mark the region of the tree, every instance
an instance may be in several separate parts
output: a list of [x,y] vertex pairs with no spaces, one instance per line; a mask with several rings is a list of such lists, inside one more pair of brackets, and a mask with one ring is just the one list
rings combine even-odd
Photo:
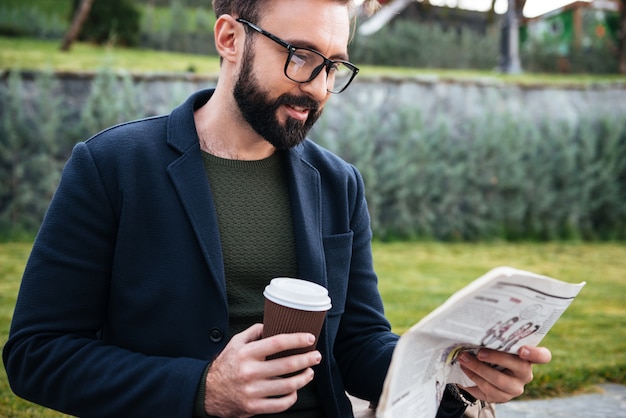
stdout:
[[[137,1],[131,0],[108,0],[94,2],[91,10],[78,39],[100,45],[119,45],[131,47],[139,44],[141,13]],[[83,0],[73,0],[75,5],[76,10]]]
[[503,72],[509,74],[516,74],[522,72],[522,69],[519,52],[519,20],[523,13],[523,9],[527,0],[508,0],[508,8],[503,23],[501,31],[501,46],[500,69]]
[[92,6],[94,0],[81,0],[79,5],[76,9],[70,26],[64,38],[60,49],[63,51],[69,51],[72,44],[78,37],[85,21],[86,21]]
[[618,48],[617,55],[619,70],[620,74],[626,74],[626,0],[621,0],[619,3],[619,14],[618,37]]

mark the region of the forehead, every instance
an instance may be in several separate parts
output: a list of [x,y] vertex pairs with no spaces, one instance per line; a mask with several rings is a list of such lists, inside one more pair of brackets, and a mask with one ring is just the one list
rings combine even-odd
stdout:
[[350,17],[348,3],[330,0],[273,0],[268,2],[262,13],[261,19],[258,23],[262,28],[297,46],[304,46],[313,48],[329,55],[344,54],[346,50],[350,35]]

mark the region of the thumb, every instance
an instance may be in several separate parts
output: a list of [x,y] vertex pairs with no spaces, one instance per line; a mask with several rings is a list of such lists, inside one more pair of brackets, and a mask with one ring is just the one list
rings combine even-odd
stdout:
[[522,346],[518,352],[519,357],[531,363],[536,364],[546,364],[550,362],[552,357],[550,350],[544,347],[536,347]]

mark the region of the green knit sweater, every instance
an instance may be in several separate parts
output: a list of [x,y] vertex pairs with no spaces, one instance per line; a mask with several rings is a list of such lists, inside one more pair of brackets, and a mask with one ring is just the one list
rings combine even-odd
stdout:
[[[264,305],[263,290],[273,277],[297,277],[297,267],[294,234],[286,173],[282,153],[277,152],[268,158],[256,161],[227,160],[203,152],[203,158],[216,208],[223,253],[229,311],[229,338],[254,324],[262,322]],[[321,417],[320,405],[312,385],[308,384],[299,394],[298,403],[287,413],[281,414],[280,417]]]

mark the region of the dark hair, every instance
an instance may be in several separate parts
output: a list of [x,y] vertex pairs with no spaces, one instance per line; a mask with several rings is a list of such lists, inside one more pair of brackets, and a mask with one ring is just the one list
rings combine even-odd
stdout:
[[253,22],[258,21],[261,14],[260,10],[261,10],[263,4],[267,0],[213,0],[213,7],[216,17],[227,14],[237,17],[242,17]]
[[[258,22],[262,15],[262,9],[267,0],[212,0],[213,7],[216,17],[226,14],[236,17],[242,17],[253,22]],[[365,10],[373,11],[378,5],[378,0],[364,0],[363,5]],[[338,3],[345,4],[350,7],[354,7],[354,3],[353,0],[334,0]]]

